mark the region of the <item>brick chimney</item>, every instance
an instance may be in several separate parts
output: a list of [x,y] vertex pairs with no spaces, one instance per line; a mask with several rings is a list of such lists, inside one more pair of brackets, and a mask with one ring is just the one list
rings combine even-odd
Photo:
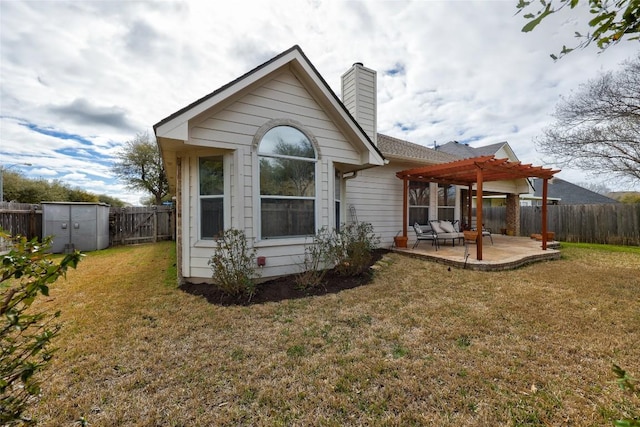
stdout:
[[348,110],[372,141],[377,146],[377,87],[376,72],[368,68],[364,67],[362,63],[355,63],[351,68],[342,75],[342,101]]

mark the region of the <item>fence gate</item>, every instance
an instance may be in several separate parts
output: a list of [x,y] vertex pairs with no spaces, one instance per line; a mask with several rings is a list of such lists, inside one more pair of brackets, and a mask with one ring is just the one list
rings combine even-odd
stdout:
[[172,206],[152,206],[150,207],[141,207],[111,208],[109,221],[110,222],[111,246],[153,242],[161,240],[171,240],[174,238],[173,225],[174,218]]

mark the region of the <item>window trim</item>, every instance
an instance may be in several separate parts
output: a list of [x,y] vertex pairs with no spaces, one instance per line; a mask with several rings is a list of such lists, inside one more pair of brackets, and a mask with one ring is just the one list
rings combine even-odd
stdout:
[[[268,237],[266,238],[262,236],[262,221],[261,202],[263,197],[280,199],[293,198],[297,200],[314,200],[314,233],[317,233],[320,220],[321,204],[321,194],[322,188],[320,184],[322,179],[321,162],[322,155],[316,137],[301,123],[292,119],[272,119],[260,127],[254,136],[252,145],[253,171],[254,216],[253,221],[255,233],[255,241],[258,246],[276,246],[284,244],[290,244],[303,243],[313,236],[308,235],[275,237]],[[296,160],[314,162],[314,197],[304,196],[297,197],[289,196],[284,196],[262,195],[260,184],[260,157],[278,157],[267,154],[263,155],[259,154],[259,146],[265,134],[272,129],[281,126],[286,126],[294,128],[304,134],[310,142],[315,152],[315,159],[286,156],[282,156],[282,158],[290,158]]]
[[[212,157],[221,156],[223,163],[223,176],[224,180],[223,185],[223,231],[231,227],[231,205],[232,171],[234,160],[234,152],[206,151],[200,151],[195,153],[190,162],[193,166],[193,177],[194,181],[192,185],[196,186],[196,191],[193,192],[195,199],[192,205],[193,209],[192,216],[197,224],[194,228],[196,234],[192,237],[194,240],[193,247],[202,247],[206,248],[217,247],[218,244],[216,239],[203,239],[201,225],[201,206],[200,202],[199,159],[203,157]],[[192,230],[189,234],[195,233]]]

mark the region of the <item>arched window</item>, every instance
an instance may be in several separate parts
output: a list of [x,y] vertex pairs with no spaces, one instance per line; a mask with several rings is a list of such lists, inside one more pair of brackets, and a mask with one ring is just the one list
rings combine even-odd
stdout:
[[266,132],[259,143],[258,150],[260,185],[260,200],[261,234],[263,239],[315,235],[316,179],[316,168],[317,154],[311,142],[303,132],[291,126],[276,126]]

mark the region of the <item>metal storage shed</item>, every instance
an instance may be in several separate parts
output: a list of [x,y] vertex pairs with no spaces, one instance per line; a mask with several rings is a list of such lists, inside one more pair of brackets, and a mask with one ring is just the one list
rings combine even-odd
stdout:
[[61,202],[42,202],[43,228],[43,237],[53,235],[51,253],[68,253],[74,250],[89,251],[104,249],[109,246],[109,206],[103,203]]

